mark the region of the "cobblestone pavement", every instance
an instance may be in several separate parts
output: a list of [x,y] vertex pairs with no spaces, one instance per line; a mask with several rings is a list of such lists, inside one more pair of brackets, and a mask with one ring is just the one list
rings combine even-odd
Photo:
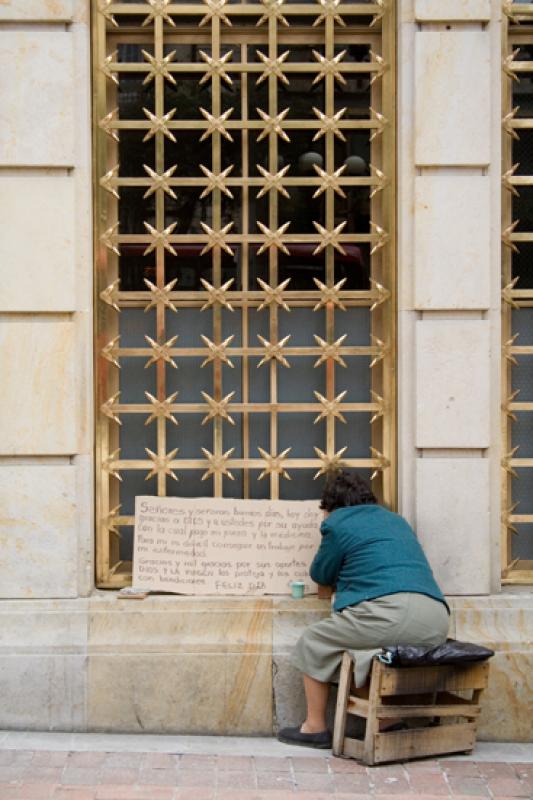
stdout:
[[292,800],[362,800],[367,797],[382,800],[434,800],[482,797],[503,800],[507,798],[533,798],[533,764],[462,760],[427,760],[396,765],[366,768],[354,761],[321,756],[283,757],[266,756],[175,754],[160,752],[79,752],[52,750],[0,749],[0,800]]

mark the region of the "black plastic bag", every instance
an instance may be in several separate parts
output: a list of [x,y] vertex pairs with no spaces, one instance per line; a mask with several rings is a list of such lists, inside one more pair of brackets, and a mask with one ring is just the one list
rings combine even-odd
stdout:
[[444,644],[430,647],[411,645],[398,645],[390,647],[384,647],[378,657],[385,664],[397,667],[444,665],[458,665],[486,660],[494,656],[494,651],[483,646],[471,643],[448,639]]

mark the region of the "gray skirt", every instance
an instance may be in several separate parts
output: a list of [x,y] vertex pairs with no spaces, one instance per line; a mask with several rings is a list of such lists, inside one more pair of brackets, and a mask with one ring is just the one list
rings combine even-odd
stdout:
[[309,626],[298,640],[292,659],[293,665],[304,673],[322,682],[328,682],[336,679],[344,651],[348,651],[355,662],[355,681],[357,688],[366,682],[373,657],[385,646],[408,644],[433,646],[443,643],[447,637],[449,625],[449,615],[444,603],[422,594],[403,592],[384,596],[349,607]]

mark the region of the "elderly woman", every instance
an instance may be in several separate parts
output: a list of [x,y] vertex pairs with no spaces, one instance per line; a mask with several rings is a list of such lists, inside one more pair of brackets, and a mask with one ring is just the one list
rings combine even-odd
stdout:
[[342,471],[336,474],[327,481],[320,506],[326,513],[321,527],[322,541],[310,569],[311,578],[317,583],[336,587],[332,616],[307,627],[297,644],[292,663],[302,672],[307,706],[307,717],[300,727],[282,729],[277,737],[283,742],[321,748],[331,747],[331,734],[327,729],[325,716],[330,682],[336,678],[344,650],[354,656],[356,687],[364,684],[374,655],[383,647],[404,644],[435,646],[446,641],[449,624],[449,608],[435,580],[422,548],[409,524],[400,516],[379,505],[366,483],[359,476]]

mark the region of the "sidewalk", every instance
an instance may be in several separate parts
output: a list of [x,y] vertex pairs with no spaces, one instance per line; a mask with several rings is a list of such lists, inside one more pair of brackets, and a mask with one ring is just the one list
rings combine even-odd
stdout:
[[480,743],[472,756],[420,761],[368,769],[354,761],[333,758],[330,752],[285,746],[272,739],[217,737],[0,732],[0,800],[299,800],[362,800],[367,797],[383,800],[441,800],[448,797],[456,800],[477,797],[505,800],[509,798],[533,798],[533,745]]

